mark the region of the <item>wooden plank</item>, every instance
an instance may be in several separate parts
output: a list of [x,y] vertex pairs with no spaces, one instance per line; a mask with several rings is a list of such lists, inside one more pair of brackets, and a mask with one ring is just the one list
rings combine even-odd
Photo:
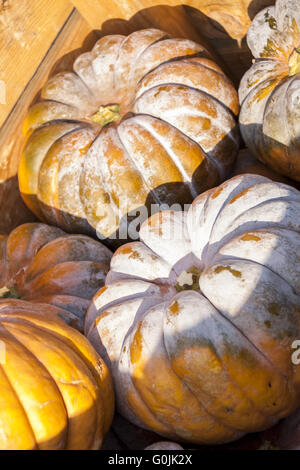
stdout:
[[0,5],[0,79],[3,87],[5,84],[5,99],[1,101],[0,110],[0,126],[1,126],[44,56],[60,29],[71,13],[73,7],[69,0],[62,0],[55,2],[55,6],[47,0],[7,0],[4,2],[1,0]]
[[22,134],[22,124],[28,108],[32,102],[36,100],[39,91],[49,76],[59,71],[71,69],[74,60],[80,53],[91,49],[98,38],[97,32],[94,32],[78,12],[74,9],[68,19],[51,46],[43,58],[33,76],[24,89],[21,95],[0,130],[0,206],[2,210],[0,221],[0,233],[6,233],[19,224],[33,219],[33,217],[25,207],[17,190],[17,179],[16,175],[23,141]]

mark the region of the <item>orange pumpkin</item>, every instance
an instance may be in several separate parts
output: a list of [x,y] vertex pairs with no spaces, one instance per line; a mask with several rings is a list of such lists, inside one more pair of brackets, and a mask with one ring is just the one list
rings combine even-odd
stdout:
[[215,444],[237,439],[246,433],[266,429],[293,411],[300,403],[300,367],[292,361],[293,342],[300,337],[300,266],[298,261],[300,250],[300,193],[294,188],[257,175],[241,175],[197,197],[187,212],[163,211],[149,218],[142,226],[140,233],[141,241],[122,246],[114,254],[105,286],[94,297],[86,317],[86,335],[110,367],[114,378],[119,412],[132,422],[175,441],[180,440],[202,444]]
[[14,297],[41,303],[55,305],[61,316],[66,322],[80,330],[83,328],[84,317],[90,300],[96,291],[104,284],[105,276],[109,268],[109,264],[112,253],[101,243],[83,235],[67,235],[61,229],[38,223],[28,223],[20,226],[13,230],[8,236],[0,235],[0,297]]
[[60,309],[52,306],[44,305],[13,299],[1,299],[0,305],[0,450],[61,449],[99,449],[112,421],[114,406],[114,395],[110,373],[102,360],[82,335],[59,319]]
[[299,126],[300,102],[300,4],[300,0],[277,0],[275,5],[266,8],[256,15],[248,31],[247,40],[255,60],[252,66],[242,79],[239,90],[239,96],[241,105],[240,122],[242,135],[247,145],[258,158],[277,172],[296,180],[300,182],[300,130]]
[[104,238],[113,237],[126,222],[126,216],[139,208],[152,203],[156,204],[189,203],[198,194],[224,180],[234,161],[239,145],[239,137],[235,118],[239,110],[237,93],[230,81],[212,59],[204,47],[189,40],[171,38],[163,31],[148,29],[133,33],[127,37],[116,35],[104,37],[97,42],[92,51],[79,56],[74,64],[74,73],[60,73],[49,79],[41,93],[42,100],[30,109],[23,128],[27,137],[19,169],[20,190],[27,205],[42,221],[47,221],[70,232],[91,233],[96,230]]

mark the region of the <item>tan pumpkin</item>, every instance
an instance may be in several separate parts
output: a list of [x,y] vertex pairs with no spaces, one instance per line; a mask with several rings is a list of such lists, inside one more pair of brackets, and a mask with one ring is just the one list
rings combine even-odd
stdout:
[[0,297],[13,297],[56,306],[62,318],[73,327],[82,330],[86,311],[90,301],[95,293],[104,283],[112,254],[109,249],[97,241],[83,235],[67,235],[61,229],[38,223],[28,223],[20,226],[13,230],[8,236],[0,235]]
[[113,237],[126,222],[127,214],[151,203],[156,204],[189,203],[199,193],[217,184],[226,177],[233,163],[239,144],[238,132],[235,117],[239,110],[237,93],[228,79],[202,46],[186,39],[172,39],[164,32],[154,29],[136,31],[127,37],[119,35],[105,36],[97,42],[92,51],[79,56],[74,63],[74,73],[61,73],[49,79],[41,93],[42,100],[30,109],[23,129],[27,138],[19,169],[20,190],[27,205],[38,217],[71,232],[91,233],[97,230],[100,237]]
[[239,90],[239,96],[241,105],[240,122],[242,135],[247,145],[256,156],[274,170],[300,182],[300,129],[299,125],[300,103],[300,0],[277,0],[275,5],[266,8],[256,15],[248,32],[247,41],[255,60],[252,66],[242,79]]
[[94,297],[86,317],[86,334],[99,353],[105,357],[114,377],[119,412],[132,422],[171,439],[206,444],[220,443],[237,439],[246,433],[258,431],[269,427],[300,405],[300,368],[291,361],[293,341],[300,337],[300,192],[291,187],[256,175],[242,175],[231,179],[195,199],[188,212],[164,211],[149,218],[142,226],[140,233],[141,241],[127,244],[117,250],[112,259],[105,286]]
[[59,308],[13,299],[0,299],[0,450],[61,449],[99,449],[112,421],[114,406],[114,395],[110,373],[103,361],[94,350],[85,337],[58,318],[61,312]]

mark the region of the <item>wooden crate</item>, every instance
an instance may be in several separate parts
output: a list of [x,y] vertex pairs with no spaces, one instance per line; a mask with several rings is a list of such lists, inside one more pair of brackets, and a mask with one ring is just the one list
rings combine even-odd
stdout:
[[181,0],[61,0],[54,2],[43,0],[0,0],[0,195],[2,215],[0,221],[0,233],[6,233],[22,222],[35,219],[22,202],[19,194],[16,174],[22,145],[22,137],[21,126],[28,106],[37,98],[40,89],[50,75],[58,71],[71,68],[73,60],[79,53],[90,49],[96,40],[103,35],[116,33],[127,34],[135,30],[151,27],[161,28],[178,37],[186,37],[204,43],[214,52],[216,59],[237,85],[243,73],[250,64],[250,55],[245,42],[245,35],[254,14],[264,6],[275,3],[271,0],[223,0],[219,2],[212,0],[185,0],[183,5]]

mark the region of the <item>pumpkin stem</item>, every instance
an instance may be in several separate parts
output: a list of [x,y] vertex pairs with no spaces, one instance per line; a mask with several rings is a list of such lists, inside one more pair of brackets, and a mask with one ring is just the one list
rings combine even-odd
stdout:
[[198,291],[200,290],[199,285],[199,280],[202,272],[203,271],[194,266],[193,265],[191,268],[187,270],[182,272],[177,279],[177,284],[174,286],[178,293],[184,290],[194,290]]
[[5,286],[1,288],[0,289],[0,298],[11,298],[20,299],[21,297],[17,290],[13,287],[9,288]]
[[107,125],[120,119],[121,115],[120,106],[119,104],[115,104],[111,105],[105,106],[100,106],[99,110],[94,114],[91,118],[92,121],[99,124],[103,127]]
[[300,73],[300,48],[296,48],[298,49],[294,49],[294,50],[290,57],[289,62],[289,76],[293,76],[299,73]]

